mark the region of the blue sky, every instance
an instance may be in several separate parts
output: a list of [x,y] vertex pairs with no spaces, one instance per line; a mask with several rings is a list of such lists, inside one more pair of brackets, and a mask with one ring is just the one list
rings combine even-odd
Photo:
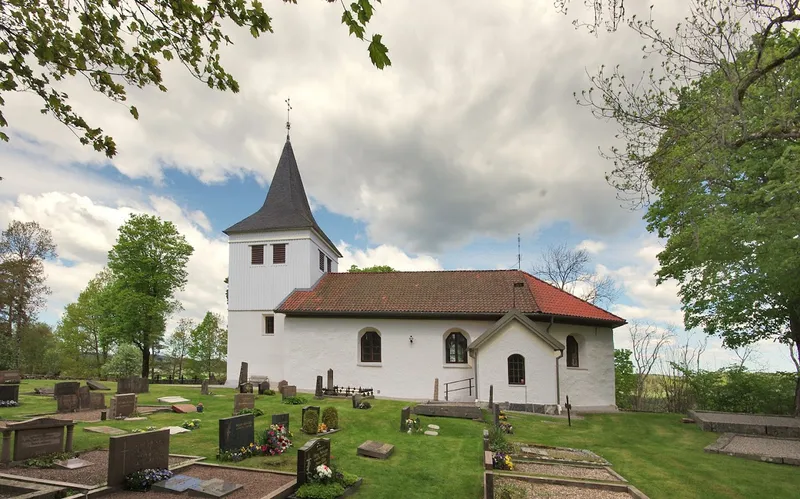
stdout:
[[[208,309],[225,314],[223,278],[228,274],[225,229],[261,206],[285,138],[285,98],[292,97],[292,144],[318,222],[345,255],[342,266],[386,264],[405,270],[512,267],[516,261],[518,232],[522,238],[522,268],[528,271],[544,246],[561,243],[590,250],[594,271],[614,278],[624,293],[611,310],[627,319],[647,321],[660,326],[682,322],[674,282],[655,287],[656,254],[663,243],[646,232],[641,214],[623,208],[603,176],[611,166],[597,152],[614,144],[615,124],[595,119],[588,110],[576,105],[572,94],[588,87],[587,75],[603,64],[621,64],[634,75],[654,63],[639,54],[640,41],[629,31],[595,37],[572,27],[570,17],[557,14],[549,2],[508,1],[498,8],[477,0],[464,0],[454,18],[450,5],[413,2],[384,2],[376,11],[373,29],[384,34],[394,65],[381,72],[370,65],[364,45],[346,34],[335,6],[319,2],[271,5],[276,33],[253,40],[245,33],[233,32],[235,45],[222,50],[223,61],[242,86],[238,94],[213,91],[191,78],[178,63],[162,67],[168,92],[132,89],[126,105],[109,102],[76,80],[62,84],[79,113],[114,136],[120,153],[111,161],[80,144],[66,128],[39,112],[37,97],[23,93],[4,96],[11,143],[0,143],[0,224],[13,219],[36,220],[53,232],[61,258],[47,266],[52,293],[41,318],[56,324],[61,311],[102,267],[120,225],[130,212],[152,212],[175,222],[196,250],[189,264],[189,283],[181,295],[184,316],[199,319]],[[793,370],[786,349],[762,342],[753,368]],[[703,357],[706,366],[716,368],[736,358],[713,339]],[[679,2],[655,11],[666,25],[682,17],[685,5]],[[614,336],[619,347],[629,344],[627,329],[621,327]],[[132,120],[127,105],[136,104],[141,119]],[[688,335],[678,331],[678,342]]]

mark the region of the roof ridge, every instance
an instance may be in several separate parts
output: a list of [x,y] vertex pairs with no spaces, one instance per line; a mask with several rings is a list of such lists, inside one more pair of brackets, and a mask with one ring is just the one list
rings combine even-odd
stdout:
[[[528,277],[544,284],[551,287],[555,290],[570,296],[598,310],[609,314],[621,320],[625,321],[626,320],[613,313],[586,300],[566,291],[559,288],[551,283],[548,282],[524,271],[520,271]],[[534,294],[532,291],[532,295]]]
[[350,274],[354,275],[359,274],[406,274],[437,273],[451,273],[462,272],[466,273],[489,272],[520,272],[516,269],[439,269],[437,270],[410,270],[412,271],[404,270],[387,271],[373,272],[350,272],[348,271],[332,273],[335,274]]

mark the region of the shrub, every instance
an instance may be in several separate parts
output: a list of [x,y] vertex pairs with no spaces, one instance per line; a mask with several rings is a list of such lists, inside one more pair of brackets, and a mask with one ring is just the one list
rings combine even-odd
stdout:
[[262,409],[256,408],[251,409],[249,408],[244,408],[246,409],[241,409],[238,413],[238,415],[249,414],[253,414],[255,418],[256,417],[262,416],[264,413]]
[[615,349],[614,354],[615,376],[615,399],[617,407],[621,409],[632,409],[632,400],[636,387],[636,377],[634,370],[633,363],[631,359],[632,351],[627,349]]
[[282,402],[285,404],[294,405],[301,405],[306,403],[307,399],[297,396],[290,396],[292,397],[288,397],[284,398]]
[[105,363],[102,369],[104,375],[113,378],[119,378],[138,375],[141,371],[142,361],[142,354],[138,347],[131,344],[123,344],[117,348],[116,353],[112,356],[110,360]]
[[309,434],[314,435],[318,432],[319,424],[319,413],[315,410],[307,410],[303,416],[302,427],[303,432]]
[[370,403],[365,401],[359,404],[358,409],[369,409],[372,407]]
[[492,452],[504,452],[508,453],[513,451],[513,445],[507,440],[505,431],[498,427],[492,426],[489,430],[489,447]]
[[277,392],[273,390],[269,389],[270,390],[265,390],[263,393],[263,395],[270,396],[274,396]]
[[345,489],[340,483],[333,482],[333,483],[324,484],[320,483],[308,483],[303,485],[295,492],[295,496],[300,499],[334,499],[342,495]]
[[194,419],[190,420],[187,420],[182,423],[181,427],[185,429],[192,430],[198,429],[200,427],[201,421],[200,419]]
[[502,483],[495,486],[494,491],[494,497],[497,499],[525,499],[527,496],[527,492],[520,486],[508,483]]
[[336,429],[339,427],[338,422],[338,410],[334,407],[327,407],[323,410],[322,419],[322,423],[325,424],[328,429]]

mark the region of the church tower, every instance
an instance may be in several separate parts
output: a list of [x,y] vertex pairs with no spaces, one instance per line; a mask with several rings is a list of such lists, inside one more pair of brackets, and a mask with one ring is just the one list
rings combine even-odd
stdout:
[[228,375],[226,385],[236,386],[241,362],[249,362],[249,375],[268,376],[274,385],[283,378],[283,348],[288,342],[283,336],[283,316],[272,311],[294,290],[311,288],[326,272],[336,272],[341,254],[317,223],[311,211],[289,137],[288,136],[263,205],[258,211],[223,231],[229,239],[228,328]]

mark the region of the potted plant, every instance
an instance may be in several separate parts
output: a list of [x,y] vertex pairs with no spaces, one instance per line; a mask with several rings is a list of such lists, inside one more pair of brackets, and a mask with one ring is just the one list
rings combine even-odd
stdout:
[[196,409],[198,413],[202,413],[204,409],[202,402],[201,402],[197,404]]

